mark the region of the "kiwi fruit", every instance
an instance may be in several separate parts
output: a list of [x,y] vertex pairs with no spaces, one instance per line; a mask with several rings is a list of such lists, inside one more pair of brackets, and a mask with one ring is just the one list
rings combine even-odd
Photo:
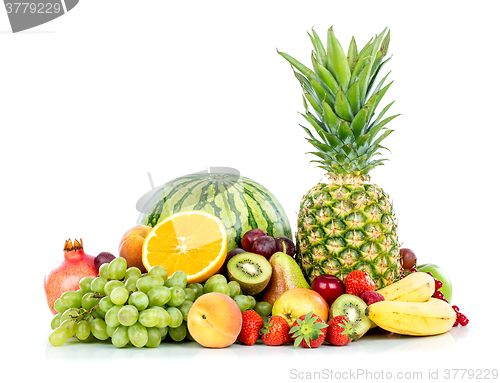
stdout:
[[370,329],[372,324],[370,319],[366,318],[365,311],[367,307],[366,303],[360,298],[354,295],[348,294],[343,294],[336,299],[330,309],[330,319],[340,315],[344,316],[353,323],[353,327],[356,334],[354,341],[358,339],[366,333]]
[[247,252],[238,254],[232,257],[227,264],[228,276],[231,281],[237,281],[240,285],[241,291],[246,295],[254,295],[263,291],[268,284],[272,273],[272,268],[268,260],[264,257],[257,254]]

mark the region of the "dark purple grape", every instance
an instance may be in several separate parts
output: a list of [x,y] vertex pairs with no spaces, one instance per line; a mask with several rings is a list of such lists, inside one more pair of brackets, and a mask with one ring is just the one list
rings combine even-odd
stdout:
[[237,248],[232,250],[227,253],[226,258],[224,263],[221,267],[217,273],[221,274],[227,277],[227,264],[230,259],[234,256],[238,254],[246,252],[246,251],[240,248]]
[[276,243],[274,238],[266,235],[267,236],[262,236],[256,239],[252,246],[252,253],[258,254],[263,256],[269,260],[276,251]]
[[286,254],[287,254],[292,257],[294,257],[296,251],[295,246],[292,240],[286,237],[279,237],[275,239],[276,245],[276,252],[283,252],[283,241],[285,244],[286,250]]
[[242,248],[248,252],[252,252],[252,247],[255,240],[262,236],[266,236],[267,234],[266,232],[261,229],[257,228],[255,229],[249,230],[249,231],[245,233],[241,240]]
[[108,252],[102,252],[94,258],[94,266],[95,266],[98,271],[100,267],[100,266],[105,263],[110,263],[115,257],[114,255]]

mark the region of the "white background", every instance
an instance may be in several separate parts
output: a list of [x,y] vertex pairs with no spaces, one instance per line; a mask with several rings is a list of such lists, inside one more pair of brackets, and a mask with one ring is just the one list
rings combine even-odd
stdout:
[[[5,352],[1,367],[21,378],[51,378],[59,382],[68,373],[72,382],[117,378],[123,374],[136,378],[200,380],[213,377],[221,381],[294,380],[290,370],[347,372],[367,368],[372,372],[422,372],[425,381],[430,369],[439,368],[440,379],[448,368],[498,368],[498,358],[486,348],[498,343],[497,263],[498,259],[498,151],[499,25],[496,1],[455,2],[343,1],[209,1],[83,1],[64,17],[22,33],[12,34],[5,11],[0,10],[1,79],[0,106],[2,185],[1,247],[3,259],[1,337]],[[322,178],[324,172],[314,167],[301,127],[301,89],[286,61],[275,52],[277,48],[309,65],[311,46],[307,33],[313,26],[324,40],[331,25],[346,50],[352,34],[360,47],[387,26],[391,31],[389,78],[395,82],[384,99],[396,102],[390,111],[403,114],[388,125],[396,131],[386,140],[388,164],[373,171],[372,180],[391,194],[399,221],[400,240],[417,253],[419,263],[438,263],[452,275],[455,302],[470,319],[470,325],[439,337],[390,339],[384,336],[363,339],[342,348],[324,346],[316,350],[294,350],[290,347],[232,346],[223,350],[208,350],[194,344],[146,350],[116,349],[110,345],[69,344],[56,349],[47,344],[51,315],[44,300],[43,278],[55,262],[61,261],[64,240],[82,238],[87,253],[95,255],[102,251],[117,252],[119,239],[137,218],[136,200],[150,188],[147,172],[151,172],[155,185],[208,166],[231,166],[270,189],[281,202],[295,230],[296,213],[302,195]]]

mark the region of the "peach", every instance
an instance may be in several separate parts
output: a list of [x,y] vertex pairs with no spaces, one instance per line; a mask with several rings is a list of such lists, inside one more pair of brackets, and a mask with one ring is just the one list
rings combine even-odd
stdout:
[[235,301],[225,294],[213,292],[205,294],[199,297],[194,303],[190,309],[188,316],[187,324],[189,332],[193,339],[202,346],[210,348],[222,348],[227,347],[234,343],[240,333],[242,325],[242,317],[241,312]]
[[281,294],[275,302],[272,309],[272,316],[279,315],[285,318],[291,327],[296,318],[306,314],[311,311],[320,317],[326,322],[328,321],[329,308],[328,304],[320,294],[313,290],[304,288],[296,288],[285,291],[282,295]]
[[137,225],[128,230],[123,236],[120,242],[119,249],[119,256],[125,258],[127,262],[127,267],[135,267],[139,268],[143,272],[147,272],[147,271],[142,262],[142,249],[144,241],[147,236],[152,229],[150,226],[144,225]]

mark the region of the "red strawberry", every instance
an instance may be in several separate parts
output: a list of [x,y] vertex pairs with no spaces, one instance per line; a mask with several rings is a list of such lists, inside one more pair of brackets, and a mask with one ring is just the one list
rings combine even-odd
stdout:
[[263,319],[258,313],[253,310],[247,310],[242,313],[242,327],[237,339],[241,342],[247,345],[254,345],[259,337],[259,332],[263,326]]
[[295,349],[299,345],[305,348],[315,348],[320,346],[324,342],[328,325],[318,316],[311,311],[307,314],[303,315],[296,319],[291,328],[290,331],[294,340],[294,345]]
[[269,320],[260,331],[262,335],[262,339],[265,344],[272,346],[278,346],[293,341],[289,333],[290,327],[287,321],[283,317],[279,316],[272,316]]
[[354,270],[348,274],[345,280],[345,293],[353,295],[360,297],[363,292],[368,291],[375,291],[375,284],[373,280],[364,271],[358,270]]
[[351,342],[354,338],[356,334],[353,328],[353,324],[344,316],[336,316],[329,321],[327,330],[326,341],[333,345],[338,346],[343,346]]

